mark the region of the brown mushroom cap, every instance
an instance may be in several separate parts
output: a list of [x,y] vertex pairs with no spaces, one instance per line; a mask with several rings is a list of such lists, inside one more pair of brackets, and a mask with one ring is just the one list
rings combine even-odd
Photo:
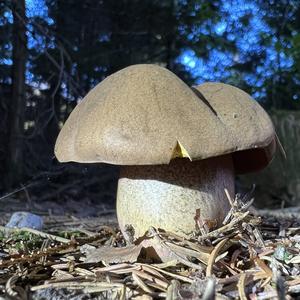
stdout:
[[164,68],[154,65],[135,65],[126,68],[108,77],[90,91],[87,95],[77,106],[71,114],[60,133],[55,146],[55,153],[59,161],[100,162],[122,165],[168,164],[173,157],[178,155],[178,146],[192,160],[198,160],[233,152],[255,148],[270,149],[269,145],[274,143],[274,130],[271,120],[259,104],[242,91],[230,86],[217,83],[210,83],[198,86],[196,92],[191,89],[173,73]]
[[233,86],[226,84],[209,82],[192,88],[202,101],[207,103],[215,113],[219,120],[226,126],[228,133],[234,140],[237,148],[232,155],[235,171],[237,173],[243,173],[260,170],[267,166],[272,159],[276,149],[276,139],[274,127],[270,118],[261,106],[245,92]]

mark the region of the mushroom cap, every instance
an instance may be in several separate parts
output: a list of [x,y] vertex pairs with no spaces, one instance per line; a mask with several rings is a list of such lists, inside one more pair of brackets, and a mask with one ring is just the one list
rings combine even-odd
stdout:
[[236,150],[232,151],[233,160],[235,172],[240,174],[250,172],[261,170],[268,165],[274,156],[276,149],[276,144],[277,138],[273,124],[269,116],[261,106],[249,95],[240,89],[230,85],[221,83],[208,82],[201,85],[196,86],[192,88],[201,100],[209,105],[221,122],[226,126],[229,135],[233,137],[236,146]]
[[263,161],[264,166],[268,163],[275,150],[274,128],[269,117],[259,104],[243,91],[228,85],[217,83],[207,83],[192,89],[170,71],[157,65],[144,64],[130,66],[115,73],[105,79],[88,93],[72,112],[58,136],[55,147],[55,154],[59,161],[63,162],[72,161],[89,163],[100,162],[122,165],[133,165],[168,164],[173,157],[188,157],[192,160],[198,160],[244,150],[260,148],[265,155],[271,149],[271,155],[267,155],[268,159]]

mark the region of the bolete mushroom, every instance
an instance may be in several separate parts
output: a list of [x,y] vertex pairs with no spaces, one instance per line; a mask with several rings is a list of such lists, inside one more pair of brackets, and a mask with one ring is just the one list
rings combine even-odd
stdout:
[[89,92],[73,111],[61,131],[56,142],[55,153],[60,162],[72,161],[90,163],[100,162],[120,165],[121,169],[117,194],[117,213],[119,224],[126,239],[136,239],[144,234],[150,226],[161,228],[184,236],[188,235],[195,230],[195,218],[196,212],[202,220],[208,220],[220,225],[229,209],[229,203],[224,191],[225,187],[234,196],[234,173],[240,173],[259,170],[269,163],[275,151],[275,132],[270,118],[257,102],[244,92],[234,87],[219,83],[207,83],[191,89],[173,73],[158,65],[144,65],[130,66],[108,77]]

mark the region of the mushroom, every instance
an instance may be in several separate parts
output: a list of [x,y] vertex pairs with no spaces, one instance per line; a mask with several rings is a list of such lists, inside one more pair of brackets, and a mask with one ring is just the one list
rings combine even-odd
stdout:
[[234,174],[262,169],[270,162],[275,151],[275,132],[270,118],[257,102],[244,92],[232,86],[219,83],[207,83],[193,88],[189,87],[175,75],[163,67],[147,64],[130,66],[109,76],[88,93],[72,112],[61,131],[56,142],[55,153],[60,162],[72,161],[90,163],[107,163],[121,166],[117,195],[117,215],[120,227],[127,240],[134,240],[140,237],[152,226],[187,236],[195,230],[195,219],[196,214],[204,221],[220,225],[230,208],[224,191],[225,187],[230,195],[234,196]]

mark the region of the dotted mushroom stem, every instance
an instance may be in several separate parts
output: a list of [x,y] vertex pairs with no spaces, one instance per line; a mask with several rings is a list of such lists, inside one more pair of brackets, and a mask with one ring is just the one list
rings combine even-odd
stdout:
[[187,159],[173,159],[169,165],[122,166],[118,184],[117,203],[117,214],[120,227],[127,240],[135,240],[144,234],[151,226],[174,232],[182,236],[187,236],[197,229],[195,217],[200,218],[200,222],[206,222],[213,224],[220,225],[230,208],[230,206],[224,190],[226,188],[232,197],[234,194],[234,174],[231,154],[222,156],[191,162]]

